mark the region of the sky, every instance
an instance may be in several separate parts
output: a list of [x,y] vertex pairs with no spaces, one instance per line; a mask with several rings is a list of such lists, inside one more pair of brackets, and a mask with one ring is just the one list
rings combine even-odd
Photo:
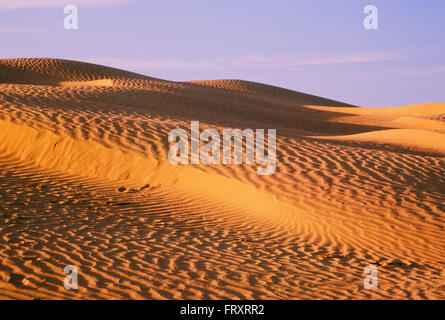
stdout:
[[[177,81],[211,79],[241,79],[269,84],[366,107],[382,107],[434,102],[445,102],[445,1],[429,0],[234,0],[162,0],[0,0],[0,58],[49,57],[84,61],[120,68],[158,78]],[[78,9],[78,30],[64,29],[64,6],[75,4]],[[363,25],[364,7],[373,4],[378,10],[378,29],[366,30]]]

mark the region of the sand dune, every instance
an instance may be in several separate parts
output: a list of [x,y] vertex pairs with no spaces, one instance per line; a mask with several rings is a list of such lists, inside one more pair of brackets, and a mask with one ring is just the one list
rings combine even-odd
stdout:
[[[445,297],[445,220],[445,129],[444,125],[445,103],[389,108],[361,108],[331,100],[258,83],[236,80],[173,82],[97,65],[57,59],[0,59],[0,195],[3,207],[0,211],[0,298],[185,299],[292,299],[311,298],[436,299]],[[201,129],[244,128],[277,129],[277,171],[271,176],[258,176],[255,165],[173,165],[168,160],[168,133],[175,128],[189,130],[191,120],[199,120]],[[63,267],[70,264],[79,267],[79,290],[70,291],[63,289]],[[363,289],[364,266],[375,264],[379,271],[379,289]]]
[[345,141],[364,142],[390,148],[391,146],[398,147],[413,151],[436,153],[437,155],[441,155],[445,154],[444,134],[416,129],[392,129],[390,130],[383,130],[379,131],[362,133],[353,135],[330,137],[324,139],[327,139],[341,141]]

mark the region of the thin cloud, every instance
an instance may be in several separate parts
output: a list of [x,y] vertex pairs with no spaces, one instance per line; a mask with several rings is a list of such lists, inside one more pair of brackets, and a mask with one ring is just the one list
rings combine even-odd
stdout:
[[70,1],[64,0],[0,0],[0,9],[10,10],[13,9],[41,8],[60,7],[64,7],[69,4],[78,6],[83,7],[99,7],[112,6],[127,3],[132,0],[68,0]]
[[50,29],[34,28],[0,28],[0,33],[17,33],[36,34],[59,34],[63,33],[63,31]]
[[392,60],[397,56],[393,53],[389,52],[367,52],[363,53],[358,53],[328,56],[328,55],[303,54],[295,55],[273,55],[269,56],[261,55],[256,55],[236,57],[222,57],[211,59],[190,60],[174,59],[136,60],[131,60],[107,57],[103,58],[88,58],[83,60],[93,63],[112,66],[123,69],[130,70],[191,69],[210,69],[215,70],[229,68],[270,68],[291,67],[306,66],[329,65],[360,63],[368,63],[388,61]]
[[445,74],[445,66],[440,66],[436,67],[430,67],[422,69],[413,69],[403,70],[399,73],[404,75],[405,76],[429,76],[440,75]]

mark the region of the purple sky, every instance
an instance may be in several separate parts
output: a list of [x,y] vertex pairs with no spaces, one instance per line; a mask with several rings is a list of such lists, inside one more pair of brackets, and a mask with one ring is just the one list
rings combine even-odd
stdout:
[[[79,60],[107,65],[170,80],[187,80],[233,78],[262,82],[363,106],[374,107],[395,106],[429,102],[445,102],[445,1],[427,0],[298,0],[281,1],[239,0],[214,1],[208,0],[173,1],[129,0],[0,0],[0,58],[31,57],[49,57]],[[64,30],[64,6],[75,3],[79,9],[79,30]],[[363,26],[364,7],[369,4],[376,5],[379,13],[379,30],[365,30]]]

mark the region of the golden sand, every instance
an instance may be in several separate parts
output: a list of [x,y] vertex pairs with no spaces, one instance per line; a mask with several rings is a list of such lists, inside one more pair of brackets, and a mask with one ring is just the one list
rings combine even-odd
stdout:
[[[392,108],[361,108],[322,98],[262,84],[238,80],[175,82],[162,80],[111,68],[73,61],[50,59],[0,59],[0,298],[13,299],[295,299],[314,298],[337,299],[445,299],[445,124],[445,102]],[[168,160],[168,133],[175,128],[189,129],[191,120],[199,120],[202,128],[277,128],[277,170],[273,175],[259,176],[253,165],[172,165]],[[79,271],[79,290],[66,290],[63,286],[65,265],[76,265]],[[378,267],[379,289],[368,290],[363,287],[364,268],[371,263]]]

